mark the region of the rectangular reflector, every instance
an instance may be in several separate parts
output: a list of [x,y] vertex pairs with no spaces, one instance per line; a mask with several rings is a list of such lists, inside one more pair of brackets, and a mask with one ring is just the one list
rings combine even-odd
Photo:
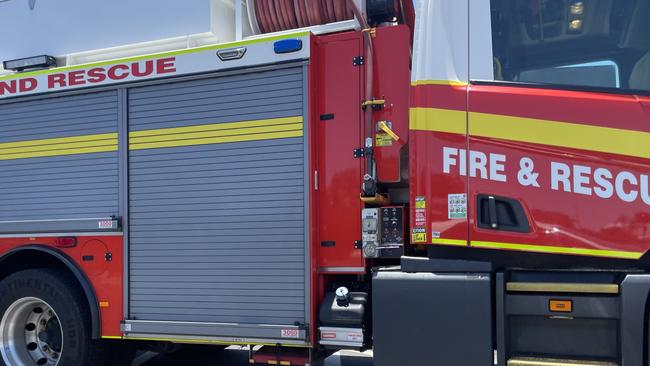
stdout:
[[573,305],[572,300],[550,300],[549,306],[549,310],[552,312],[558,312],[569,313],[573,311]]

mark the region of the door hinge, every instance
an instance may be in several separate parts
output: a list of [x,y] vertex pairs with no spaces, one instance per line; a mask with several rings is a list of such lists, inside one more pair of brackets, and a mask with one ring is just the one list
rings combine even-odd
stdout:
[[365,58],[362,56],[357,56],[353,58],[353,66],[361,66],[365,64]]
[[355,243],[354,248],[357,249],[362,249],[363,247],[363,241],[361,240],[356,240]]
[[362,158],[366,156],[367,155],[372,155],[372,151],[373,152],[371,147],[367,147],[363,148],[359,148],[354,150],[354,157],[357,158]]

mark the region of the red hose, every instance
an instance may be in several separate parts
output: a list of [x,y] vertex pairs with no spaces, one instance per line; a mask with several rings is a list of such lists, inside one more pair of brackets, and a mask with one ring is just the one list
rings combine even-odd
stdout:
[[352,10],[349,5],[347,0],[254,0],[253,3],[259,27],[262,33],[266,33],[294,29],[309,26],[321,25],[327,23],[343,21],[353,19],[354,15]]
[[345,0],[334,0],[334,10],[336,19],[344,19],[346,11]]
[[309,26],[307,13],[306,10],[303,0],[293,0],[294,4],[294,7],[296,11],[296,19],[300,28]]
[[254,5],[255,12],[259,29],[260,29],[261,33],[267,33],[268,31],[267,25],[265,23],[265,18],[259,15],[263,14],[263,10],[261,6],[261,2],[257,1],[254,1],[253,5]]

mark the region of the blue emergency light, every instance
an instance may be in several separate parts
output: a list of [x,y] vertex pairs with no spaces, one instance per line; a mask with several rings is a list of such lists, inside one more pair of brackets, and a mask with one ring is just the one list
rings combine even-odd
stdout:
[[274,50],[276,54],[282,54],[296,52],[301,50],[303,46],[302,40],[298,39],[284,39],[286,40],[281,40],[274,43]]

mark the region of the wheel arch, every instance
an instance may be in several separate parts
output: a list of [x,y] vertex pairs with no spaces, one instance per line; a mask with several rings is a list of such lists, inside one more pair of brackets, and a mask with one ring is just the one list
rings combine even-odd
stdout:
[[[93,339],[99,339],[101,336],[101,323],[99,307],[96,295],[93,287],[89,279],[74,261],[66,254],[53,248],[41,245],[30,245],[11,250],[0,257],[0,281],[15,272],[22,270],[36,268],[55,268],[60,270],[75,279],[80,289],[83,293],[86,299],[91,319],[91,334]],[[27,261],[33,264],[26,266]]]

